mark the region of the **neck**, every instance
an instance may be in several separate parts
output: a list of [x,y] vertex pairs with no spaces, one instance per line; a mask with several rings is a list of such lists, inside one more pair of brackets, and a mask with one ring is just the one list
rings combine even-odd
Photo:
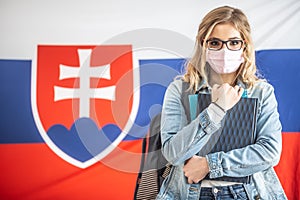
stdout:
[[212,86],[215,84],[221,85],[225,83],[227,83],[232,86],[235,86],[236,84],[237,73],[236,72],[228,74],[218,74],[212,70],[211,71],[209,74],[209,85]]

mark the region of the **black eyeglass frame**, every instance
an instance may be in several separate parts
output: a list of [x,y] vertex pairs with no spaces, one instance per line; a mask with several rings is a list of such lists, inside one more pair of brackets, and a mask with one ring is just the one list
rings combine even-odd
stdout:
[[[209,50],[218,51],[222,49],[224,45],[225,44],[228,50],[234,51],[238,51],[242,49],[245,43],[244,40],[240,39],[230,39],[226,41],[224,41],[220,39],[216,38],[211,38],[213,39],[208,39],[206,42],[207,47]],[[239,49],[235,49],[235,50],[229,48],[228,46],[228,42],[233,42],[231,41],[236,41],[241,42],[241,47]],[[222,44],[219,49],[213,49],[209,48],[209,47],[208,43],[212,41],[217,41],[222,42]]]

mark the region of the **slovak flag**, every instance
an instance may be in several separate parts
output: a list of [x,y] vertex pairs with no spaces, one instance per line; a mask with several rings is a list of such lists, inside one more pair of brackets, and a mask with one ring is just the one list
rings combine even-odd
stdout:
[[[138,56],[133,43],[114,42],[104,45],[37,45],[36,57],[32,60],[0,59],[0,91],[1,95],[0,148],[0,199],[133,199],[137,175],[140,166],[142,139],[147,133],[150,121],[161,109],[165,90],[173,79],[184,71],[185,58],[174,58],[153,56],[145,58]],[[283,149],[280,163],[275,169],[289,199],[299,199],[300,195],[298,176],[300,177],[299,171],[300,159],[299,147],[300,143],[300,108],[299,104],[300,92],[298,81],[300,77],[299,65],[300,61],[300,49],[274,48],[260,50],[256,51],[256,62],[260,72],[274,86],[282,125]],[[161,48],[180,40],[170,37],[170,31],[158,42]],[[180,49],[184,49],[184,45],[173,45]],[[155,31],[145,36],[155,35]],[[156,35],[163,35],[163,31]]]

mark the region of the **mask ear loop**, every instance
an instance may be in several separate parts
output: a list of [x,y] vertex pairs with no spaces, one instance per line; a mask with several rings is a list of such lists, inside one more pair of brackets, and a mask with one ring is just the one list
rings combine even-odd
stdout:
[[[241,63],[237,74],[236,75],[234,79],[230,85],[232,86],[236,86],[233,84],[236,84],[236,82],[241,72],[244,67],[244,66],[245,59],[243,54],[244,62],[242,63]],[[245,48],[244,46],[243,53],[244,55]]]

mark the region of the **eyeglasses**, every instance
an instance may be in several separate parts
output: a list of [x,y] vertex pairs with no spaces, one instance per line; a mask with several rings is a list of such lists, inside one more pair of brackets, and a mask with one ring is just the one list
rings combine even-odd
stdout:
[[224,44],[226,44],[226,46],[229,50],[236,51],[240,50],[243,46],[244,43],[243,40],[236,39],[232,39],[225,41],[215,38],[214,39],[210,39],[206,41],[207,45],[209,50],[212,50],[217,51],[222,49]]

